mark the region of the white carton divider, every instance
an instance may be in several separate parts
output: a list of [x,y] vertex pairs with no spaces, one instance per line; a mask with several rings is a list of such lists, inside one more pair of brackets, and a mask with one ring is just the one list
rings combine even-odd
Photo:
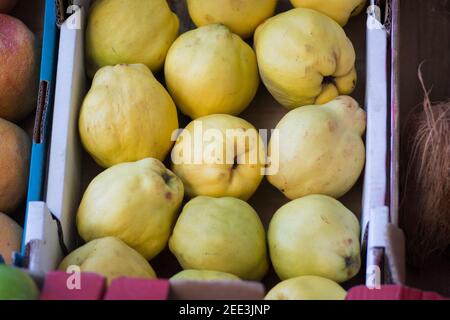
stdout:
[[61,27],[58,68],[56,84],[55,105],[49,162],[46,202],[51,213],[60,221],[65,243],[69,249],[73,248],[75,241],[75,214],[79,202],[81,177],[81,148],[78,133],[78,113],[86,88],[84,66],[83,26],[85,22],[85,11],[82,7],[77,15],[81,18],[81,28],[74,28],[69,18]]
[[387,243],[386,235],[389,223],[389,211],[388,207],[385,206],[381,207],[372,209],[370,214],[369,235],[368,233],[369,238],[368,243],[370,245],[369,250],[373,248],[385,248]]
[[27,268],[31,273],[41,275],[46,273],[51,270],[55,269],[62,256],[62,254],[59,242],[57,222],[53,218],[49,210],[44,202],[28,202],[28,212],[26,224],[28,226],[26,232],[24,242],[27,254]]

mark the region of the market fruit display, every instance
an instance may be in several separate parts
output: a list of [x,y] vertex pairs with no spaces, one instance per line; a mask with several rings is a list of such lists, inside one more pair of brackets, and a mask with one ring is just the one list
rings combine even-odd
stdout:
[[15,122],[23,120],[35,107],[39,81],[39,52],[34,34],[30,31],[26,25],[16,18],[0,13],[0,118]]
[[80,236],[86,241],[111,236],[117,237],[148,259],[154,258],[166,245],[183,198],[183,185],[180,179],[164,166],[159,160],[149,158],[137,162],[120,164],[110,168],[99,174],[89,185],[84,194],[77,213],[77,225]]
[[360,231],[359,221],[354,214],[338,201],[330,197],[321,195],[310,195],[290,202],[279,209],[274,215],[270,223],[268,233],[268,241],[271,260],[277,275],[283,280],[306,275],[314,275],[323,277],[340,283],[350,279],[358,273],[361,264],[359,239]]
[[277,15],[267,20],[259,26],[255,33],[254,42],[261,78],[267,88],[277,101],[288,109],[292,109],[306,105],[326,103],[340,95],[349,95],[356,87],[355,53],[352,43],[340,25],[327,16],[311,9],[297,8]]
[[365,147],[362,139],[366,126],[366,113],[353,98],[346,96],[341,96],[326,104],[306,106],[291,111],[275,126],[279,133],[279,138],[270,140],[269,151],[269,157],[280,164],[277,174],[267,176],[269,182],[280,190],[289,198],[294,199],[311,194],[323,194],[338,198],[347,193],[357,181],[361,174],[365,163]]
[[17,2],[17,0],[0,0],[0,13],[8,13],[13,9]]
[[259,83],[258,69],[255,54],[251,47],[238,36],[232,33],[226,26],[219,24],[212,24],[189,31],[181,35],[172,45],[167,55],[165,66],[165,78],[167,87],[177,106],[184,114],[194,119],[211,114],[225,114],[238,115],[248,106],[256,94]]
[[172,280],[202,281],[239,281],[240,278],[232,274],[218,271],[202,270],[195,270],[192,269],[188,270],[184,270],[176,274],[169,279]]
[[245,39],[252,36],[257,26],[265,20],[273,15],[277,4],[277,0],[242,0],[238,1],[234,0],[187,0],[187,4],[190,16],[194,23],[199,27],[205,25],[217,23],[226,25],[234,33]]
[[23,230],[17,223],[8,216],[0,212],[0,256],[2,256],[6,264],[12,264],[12,256],[14,252],[18,252],[20,250],[21,246]]
[[37,300],[39,297],[39,290],[36,284],[33,280],[28,274],[21,270],[15,267],[4,264],[0,264],[0,300]]
[[234,116],[222,114],[217,114],[203,117],[193,121],[187,126],[179,136],[172,151],[173,171],[183,181],[187,196],[192,197],[200,195],[216,197],[223,197],[227,196],[239,198],[243,200],[249,199],[259,186],[264,176],[265,147],[259,133],[249,122]]
[[99,68],[109,65],[114,65],[123,63],[132,64],[143,63],[154,72],[158,71],[163,65],[168,49],[177,36],[179,28],[179,21],[177,17],[170,9],[166,0],[135,0],[131,1],[113,0],[97,0],[91,6],[86,29],[86,54],[87,72],[91,79]]
[[79,122],[79,129],[81,140],[85,148],[100,166],[109,167],[119,163],[135,161],[150,157],[163,160],[173,144],[172,139],[172,132],[178,128],[177,111],[172,99],[165,89],[155,78],[150,70],[143,64],[128,65],[122,64],[120,65],[103,67],[96,73],[91,87],[85,98],[81,107]]
[[229,197],[215,198],[200,196],[187,203],[177,221],[172,235],[169,241],[170,251],[175,255],[183,269],[189,269],[212,270],[230,273],[246,280],[260,280],[266,273],[268,269],[268,260],[266,250],[265,230],[258,215],[250,205],[239,199]]
[[125,277],[146,278],[151,279],[156,278],[156,274],[148,262],[136,251],[128,246],[118,238],[112,237],[107,237],[91,241],[77,249],[64,258],[59,267],[60,270],[67,271],[70,266],[78,266],[82,272],[91,272],[99,274],[105,277],[109,283],[116,278]]
[[359,14],[364,10],[366,4],[366,0],[290,0],[293,6],[302,8],[306,8],[313,9],[324,14],[328,16],[337,22],[342,26],[345,26],[350,18]]
[[344,300],[346,296],[346,292],[340,285],[333,281],[322,277],[314,276],[302,276],[300,277],[293,278],[281,282],[271,289],[266,295],[265,300]]
[[28,179],[28,173],[31,149],[31,140],[25,132],[21,128],[10,122],[0,118],[0,207],[0,212],[10,213],[18,207],[26,195]]

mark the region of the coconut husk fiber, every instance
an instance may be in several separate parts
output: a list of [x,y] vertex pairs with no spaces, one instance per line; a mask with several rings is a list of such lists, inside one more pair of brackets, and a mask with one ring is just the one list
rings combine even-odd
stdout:
[[427,90],[419,67],[418,75],[420,83],[424,92],[424,98],[423,103],[413,109],[405,121],[401,136],[402,156],[401,163],[406,166],[401,175],[400,221],[406,234],[408,263],[420,268],[431,257],[448,253],[450,246],[450,179],[449,175],[450,163],[450,100],[444,102],[432,103]]

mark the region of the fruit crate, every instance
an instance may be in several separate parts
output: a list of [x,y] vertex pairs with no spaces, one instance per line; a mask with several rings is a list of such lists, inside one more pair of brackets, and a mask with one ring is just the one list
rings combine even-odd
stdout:
[[[27,222],[29,218],[28,214],[30,211],[28,207],[28,203],[43,200],[46,176],[48,147],[54,97],[56,67],[57,43],[59,39],[58,29],[55,24],[56,19],[55,2],[50,0],[40,0],[32,2],[22,1],[18,1],[13,10],[8,14],[23,22],[35,35],[38,46],[40,60],[39,79],[39,89],[36,99],[36,109],[27,117],[17,124],[27,132],[30,137],[31,143],[31,152],[27,190],[27,194],[26,198],[16,211],[11,213],[11,217],[16,220],[19,224],[24,226],[24,235],[27,233]],[[29,253],[25,251],[25,236],[24,236],[20,252],[15,253],[11,261],[19,266],[23,263],[23,258]],[[33,230],[34,226],[29,229]]]
[[[450,96],[450,54],[450,2],[439,0],[422,1],[416,0],[412,1],[398,1],[397,10],[402,15],[397,15],[393,30],[392,71],[392,83],[391,88],[392,96],[391,121],[392,125],[391,148],[391,167],[390,194],[391,212],[400,219],[400,227],[410,218],[409,212],[400,206],[401,195],[404,191],[400,183],[400,176],[404,175],[407,169],[404,153],[407,143],[399,138],[412,109],[423,103],[424,93],[418,78],[418,67],[423,63],[421,69],[426,89],[430,91],[430,101],[447,101]],[[450,297],[450,247],[440,256],[434,255],[427,259],[424,264],[419,268],[411,263],[411,257],[409,253],[405,253],[405,269],[404,280],[408,285],[426,290],[435,291],[445,296]],[[407,231],[405,235],[407,243],[409,238]]]
[[[44,202],[30,202],[29,207],[34,218],[39,217],[45,239],[33,238],[34,233],[28,231],[25,238],[27,247],[39,246],[40,250],[31,252],[27,257],[27,266],[33,273],[44,274],[55,269],[67,251],[75,249],[80,243],[75,226],[75,215],[84,190],[93,178],[102,171],[80,145],[78,130],[78,112],[89,85],[84,68],[84,29],[90,1],[74,1],[74,6],[65,7],[62,2],[58,2],[58,15],[61,25],[54,114],[49,161],[49,165]],[[375,25],[366,29],[367,16],[362,14],[351,20],[345,29],[355,48],[357,59],[356,65],[359,80],[356,90],[352,95],[362,106],[365,100],[373,110],[382,110],[381,114],[369,112],[369,125],[368,132],[375,141],[369,143],[379,150],[368,151],[367,167],[381,168],[383,173],[378,172],[364,181],[364,174],[354,188],[340,200],[353,212],[361,218],[363,229],[363,249],[368,247],[367,229],[368,213],[363,214],[363,199],[368,199],[374,195],[372,179],[387,175],[382,156],[387,152],[387,131],[377,146],[376,139],[384,134],[376,122],[375,116],[386,118],[387,110],[381,106],[387,106],[387,75],[379,65],[387,62],[387,34],[382,26],[376,25],[375,20],[384,21],[382,16],[375,16],[379,11],[370,13],[369,21]],[[240,116],[260,129],[272,129],[287,112],[268,92],[262,83],[257,94],[250,107]],[[288,201],[281,193],[264,180],[259,189],[249,202],[259,215],[266,227],[273,213]],[[152,265],[160,278],[167,278],[180,270],[178,263],[167,249],[152,261]],[[177,13],[180,20],[182,32],[193,28],[184,1],[169,1],[173,11]],[[366,282],[364,262],[360,274],[344,285],[349,288]],[[387,189],[377,191],[376,199],[366,205],[384,207]],[[268,290],[279,280],[272,269],[262,283]],[[182,292],[185,285],[188,292],[205,292],[194,288],[207,284],[179,283],[177,290]],[[251,283],[241,283],[240,287],[255,288],[253,297],[262,298],[263,288]],[[384,37],[386,47],[382,48],[377,44],[370,46],[366,39],[377,41]],[[279,1],[278,11],[284,11],[292,7],[288,1]],[[386,90],[385,95],[373,90],[374,86]],[[375,51],[368,55],[365,47]],[[158,79],[162,81],[162,75],[156,75]],[[234,286],[230,285],[230,290],[237,290]],[[208,290],[208,296],[213,291]]]
[[[398,56],[395,50],[399,44],[397,36],[399,25],[399,1],[372,1],[368,16],[362,14],[350,20],[345,30],[354,45],[357,56],[356,65],[359,80],[355,92],[351,95],[368,111],[367,146],[367,159],[365,172],[353,189],[340,200],[360,218],[362,229],[362,265],[360,273],[353,279],[343,285],[347,288],[364,284],[372,286],[382,283],[404,283],[403,235],[397,227],[398,221],[396,206],[396,169],[398,165],[394,146],[392,158],[389,147],[391,139],[397,147],[398,141],[390,133],[391,127],[396,128],[389,118],[390,112],[398,110]],[[62,1],[57,1],[57,13],[60,26],[60,40],[57,71],[55,106],[50,144],[50,157],[43,201],[33,201],[29,203],[28,225],[33,227],[27,229],[25,236],[25,266],[33,273],[43,275],[56,268],[63,256],[81,243],[75,228],[75,214],[84,191],[92,179],[102,170],[81,147],[78,131],[78,111],[89,86],[84,67],[84,30],[90,1],[79,0],[68,6]],[[257,94],[250,107],[240,116],[259,128],[272,129],[287,112],[268,92],[262,83]],[[265,180],[249,202],[258,213],[266,228],[274,211],[289,201]],[[167,278],[181,269],[169,251],[165,250],[151,262],[160,278]],[[210,298],[214,296],[211,284],[191,283],[179,283],[175,289],[181,292],[195,292],[199,297]],[[183,0],[173,0],[168,2],[181,20],[181,32],[193,28]],[[244,282],[239,285],[229,285],[229,297],[239,297],[239,292],[246,289],[253,292],[253,298],[262,298],[263,288],[254,284]],[[272,269],[262,283],[269,290],[278,280]],[[291,8],[289,1],[281,0],[276,11],[284,11]],[[393,180],[388,178],[391,163]],[[160,80],[164,77],[160,74],[156,77]],[[396,112],[391,120],[396,120]]]

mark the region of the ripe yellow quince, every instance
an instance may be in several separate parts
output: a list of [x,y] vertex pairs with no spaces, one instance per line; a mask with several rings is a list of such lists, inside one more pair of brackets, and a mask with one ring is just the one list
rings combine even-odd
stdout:
[[324,277],[340,283],[350,279],[358,273],[361,264],[360,255],[359,235],[360,231],[359,222],[355,215],[338,201],[330,197],[321,195],[310,195],[290,202],[279,209],[274,215],[270,223],[268,233],[268,241],[271,260],[278,276],[283,280],[306,275],[314,275]]
[[179,28],[179,21],[177,17],[170,9],[166,0],[134,0],[130,1],[114,0],[97,0],[91,6],[86,29],[86,51],[87,73],[92,78],[98,69],[107,65],[143,63],[154,72],[158,71],[162,66],[168,50],[170,46],[177,37]]
[[296,8],[272,17],[258,27],[255,34],[255,48],[261,77],[267,88],[278,102],[289,109],[300,107],[306,105],[326,103],[341,94],[346,95],[350,94],[355,88],[357,75],[355,68],[355,52],[352,44],[342,28],[335,21],[323,14],[311,9]]
[[79,122],[79,129],[81,140],[85,148],[100,166],[107,167],[124,162],[136,161],[149,157],[156,158],[162,161],[173,145],[172,134],[178,127],[177,111],[173,101],[165,89],[155,78],[150,70],[142,64],[122,65],[104,67],[97,72],[93,80],[92,86],[85,98],[81,108]]
[[117,278],[122,277],[149,278],[156,278],[156,274],[148,262],[141,255],[118,238],[112,237],[106,237],[91,241],[77,249],[64,258],[58,269],[64,271],[71,271],[67,269],[72,266],[78,266],[82,272],[92,272],[102,275],[107,279],[108,283]]
[[314,276],[302,276],[300,277],[292,278],[281,282],[269,291],[264,300],[344,300],[346,296],[346,292],[340,285],[333,281],[322,277]]
[[184,33],[174,42],[168,53],[165,65],[165,75],[167,87],[176,104],[181,111],[193,119],[212,114],[227,114],[236,115],[240,113],[249,105],[256,93],[259,83],[259,77],[255,53],[249,45],[223,25],[217,24],[212,24]]
[[364,9],[366,4],[366,0],[290,0],[294,7],[297,7],[313,9],[327,15],[333,19],[337,22],[342,26],[346,25],[350,17],[358,15]]
[[251,280],[260,280],[266,273],[268,269],[268,260],[266,250],[265,230],[258,215],[250,205],[239,199],[229,197],[221,198],[215,198],[200,196],[187,203],[177,221],[172,235],[169,241],[169,249],[177,258],[181,266],[185,269],[194,269],[219,271],[233,274],[242,279]]
[[365,161],[365,149],[362,137],[366,127],[366,113],[352,97],[342,96],[326,104],[322,105],[305,106],[291,111],[280,121],[275,130],[278,134],[277,138],[272,137],[269,146],[269,158],[278,164],[278,171],[273,174],[267,176],[268,181],[292,200],[310,194],[323,194],[338,198],[347,193],[357,181],[362,172]]
[[77,213],[77,225],[80,236],[86,241],[109,236],[117,237],[136,250],[146,258],[151,259],[165,248],[183,198],[183,186],[181,180],[168,170],[164,166],[159,160],[149,158],[133,163],[125,163],[114,166],[99,174],[89,185],[84,194]]
[[229,115],[219,114],[199,118],[191,122],[182,132],[178,138],[172,151],[173,172],[183,181],[187,196],[192,197],[200,195],[215,197],[235,197],[246,201],[255,193],[264,176],[265,146],[257,130],[248,122],[240,118]]
[[201,281],[233,281],[240,280],[240,278],[232,274],[224,272],[217,271],[203,270],[195,270],[191,269],[189,270],[184,270],[176,274],[169,279],[174,280],[178,280]]
[[259,24],[273,15],[277,4],[277,0],[213,0],[188,0],[187,3],[190,16],[193,21],[198,27],[209,24],[220,23],[226,25],[234,33],[245,39],[251,36]]

